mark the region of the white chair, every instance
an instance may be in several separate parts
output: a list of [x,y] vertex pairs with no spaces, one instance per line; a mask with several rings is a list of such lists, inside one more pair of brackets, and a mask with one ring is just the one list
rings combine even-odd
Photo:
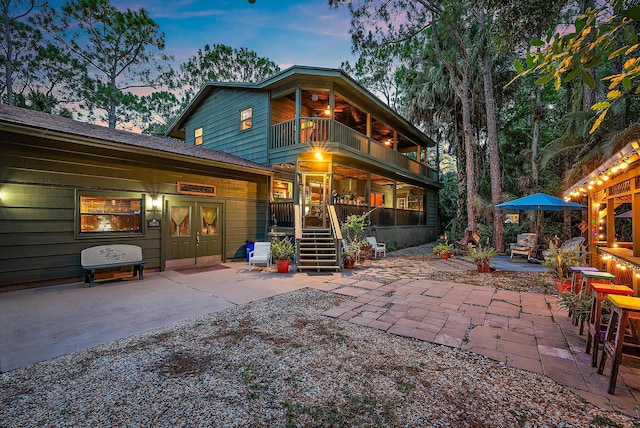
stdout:
[[270,242],[255,242],[253,250],[249,254],[249,269],[252,270],[258,264],[266,264],[267,270],[268,271],[270,270],[271,262]]
[[382,254],[384,258],[385,256],[386,258],[386,244],[381,242],[377,242],[375,237],[366,237],[367,242],[371,245],[374,252],[374,257],[378,257],[378,254]]

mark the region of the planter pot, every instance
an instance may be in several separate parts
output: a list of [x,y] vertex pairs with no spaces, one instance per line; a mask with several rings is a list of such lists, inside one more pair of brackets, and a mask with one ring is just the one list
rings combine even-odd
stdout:
[[287,273],[289,272],[290,260],[276,260],[277,272],[280,273]]
[[453,255],[450,253],[442,253],[441,255],[440,253],[440,258],[445,260],[451,257]]
[[365,260],[371,260],[373,257],[373,251],[372,246],[368,245],[370,246],[364,246],[360,248],[360,259],[364,261]]
[[569,280],[565,280],[555,279],[556,286],[557,290],[559,293],[570,292],[571,290],[571,286],[572,282]]
[[485,263],[479,264],[477,264],[477,266],[478,272],[482,273],[486,273],[490,272],[490,264],[486,262]]
[[355,263],[355,258],[345,258],[344,263],[344,267],[348,269],[352,269],[354,267]]

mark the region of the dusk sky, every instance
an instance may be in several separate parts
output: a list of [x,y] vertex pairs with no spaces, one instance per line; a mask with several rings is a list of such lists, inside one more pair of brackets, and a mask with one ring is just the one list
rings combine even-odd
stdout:
[[145,8],[166,35],[166,51],[174,56],[179,65],[207,44],[225,44],[235,48],[244,47],[272,60],[284,69],[292,65],[302,65],[338,68],[343,61],[348,60],[353,64],[354,58],[351,52],[351,41],[349,33],[350,19],[348,8],[344,7],[337,9],[329,8],[327,0],[258,0],[252,5],[246,0],[164,0],[112,0],[112,4],[121,10]]

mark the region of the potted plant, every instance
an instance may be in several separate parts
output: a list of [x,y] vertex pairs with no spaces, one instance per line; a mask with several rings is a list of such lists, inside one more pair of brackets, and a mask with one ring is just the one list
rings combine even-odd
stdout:
[[277,270],[280,273],[286,273],[288,272],[291,261],[295,256],[295,247],[291,240],[285,237],[281,238],[276,237],[272,240],[270,245],[271,253],[274,258],[276,262]]
[[562,293],[571,290],[572,276],[569,267],[585,265],[586,259],[586,253],[579,248],[568,248],[563,249],[551,242],[549,244],[549,251],[543,263],[549,270],[555,281],[558,293]]
[[371,260],[373,257],[373,248],[371,244],[365,240],[360,242],[360,247],[359,260],[363,261],[367,260]]
[[434,255],[438,256],[442,259],[447,259],[452,256],[453,246],[447,243],[441,243],[434,246],[433,251]]
[[361,245],[359,241],[353,241],[345,247],[345,250],[342,255],[343,259],[344,267],[349,269],[353,268],[358,257],[360,252]]
[[490,272],[490,262],[497,254],[497,250],[490,246],[485,246],[479,245],[475,247],[469,247],[469,254],[472,258],[476,264],[479,272]]

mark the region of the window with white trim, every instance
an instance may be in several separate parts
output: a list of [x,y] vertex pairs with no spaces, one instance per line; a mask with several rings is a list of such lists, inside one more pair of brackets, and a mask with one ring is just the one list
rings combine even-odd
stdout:
[[253,114],[252,111],[252,107],[240,111],[240,129],[241,131],[250,129],[252,126],[252,118]]

